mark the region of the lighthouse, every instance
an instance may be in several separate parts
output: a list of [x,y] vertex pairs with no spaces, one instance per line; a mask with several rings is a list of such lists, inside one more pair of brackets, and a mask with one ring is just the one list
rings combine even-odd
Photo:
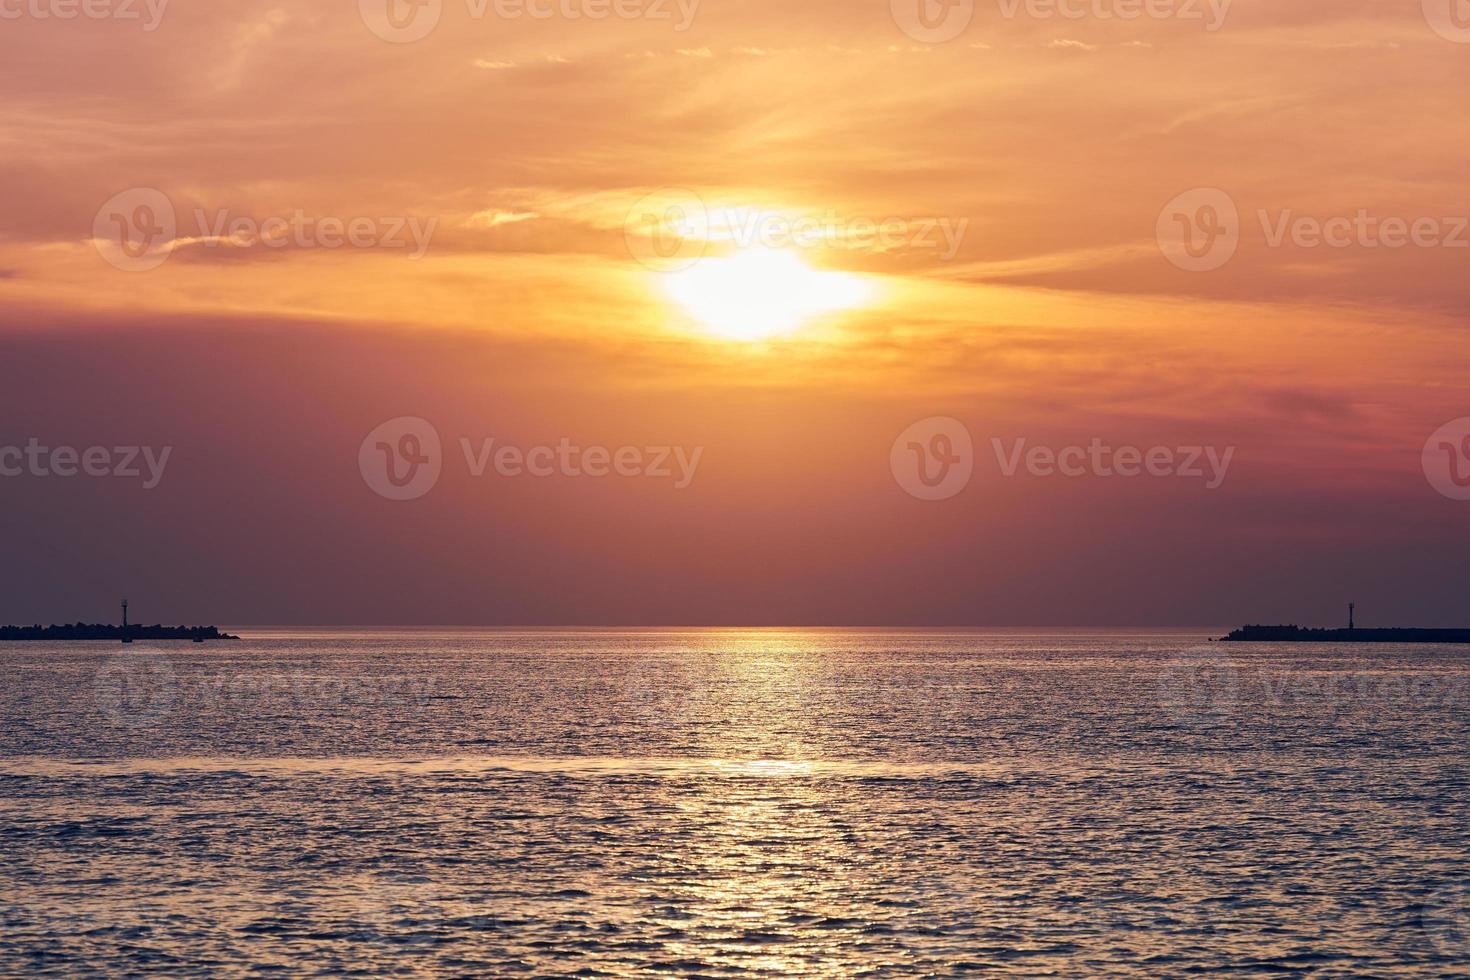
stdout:
[[1355,602],[1349,602],[1349,622],[1348,629],[1351,630],[1355,629],[1354,617],[1355,611]]
[[127,613],[128,609],[128,601],[124,598],[121,602],[122,614],[122,633],[121,642],[126,644],[132,642],[129,632],[128,619]]

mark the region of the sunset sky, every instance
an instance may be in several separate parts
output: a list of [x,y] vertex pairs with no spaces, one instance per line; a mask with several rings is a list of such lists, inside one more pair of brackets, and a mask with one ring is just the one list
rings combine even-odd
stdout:
[[[1465,319],[1470,310],[1470,138],[1464,125],[1470,32],[1432,0],[1238,0],[1224,9],[1178,0],[1174,16],[1101,17],[1129,0],[1075,0],[1070,18],[1041,3],[980,2],[954,37],[934,43],[904,32],[903,0],[624,0],[640,17],[508,17],[451,0],[382,20],[370,0],[174,1],[140,20],[37,17],[49,0],[0,0],[0,180],[0,446],[172,447],[160,482],[24,474],[0,478],[6,560],[0,622],[109,619],[125,593],[144,619],[232,624],[1219,625],[1278,620],[1336,624],[1354,599],[1363,625],[1469,625],[1470,503],[1436,491],[1421,457],[1431,433],[1470,413]],[[640,477],[472,475],[460,446],[461,442],[700,449],[689,485]],[[1004,474],[992,444],[1234,449],[1225,479]],[[418,500],[386,500],[364,481],[358,454],[374,427],[401,416],[428,420],[443,440],[442,476]],[[973,479],[947,500],[918,500],[889,464],[899,433],[932,416],[958,419],[973,438]],[[1230,255],[1168,239],[1181,216],[1204,228],[1226,200]],[[168,216],[149,254],[128,254],[108,230]],[[419,41],[378,35],[421,14],[438,19]],[[357,220],[361,242],[329,247],[332,226]],[[1310,226],[1336,220],[1338,241],[1315,243]],[[1420,231],[1393,247],[1385,218]]]

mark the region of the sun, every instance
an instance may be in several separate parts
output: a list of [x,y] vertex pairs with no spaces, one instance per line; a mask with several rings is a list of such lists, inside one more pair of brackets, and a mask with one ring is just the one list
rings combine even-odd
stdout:
[[873,287],[858,275],[812,269],[795,252],[752,247],[727,258],[702,258],[686,269],[665,274],[664,285],[668,295],[712,333],[731,340],[756,341],[792,333],[817,315],[860,306],[870,298]]

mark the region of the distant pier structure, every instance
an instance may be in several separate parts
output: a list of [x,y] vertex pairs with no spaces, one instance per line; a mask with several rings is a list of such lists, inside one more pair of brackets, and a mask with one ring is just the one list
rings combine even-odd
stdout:
[[76,641],[120,641],[126,645],[138,641],[161,641],[180,640],[201,643],[216,640],[238,640],[239,637],[220,631],[216,626],[193,626],[135,625],[129,622],[129,602],[125,598],[121,601],[122,625],[75,623],[43,627],[38,624],[27,626],[0,625],[0,642],[27,641],[71,642]]
[[1346,628],[1305,628],[1295,625],[1248,625],[1234,631],[1221,639],[1227,641],[1252,642],[1364,643],[1470,644],[1470,628],[1386,628],[1370,627],[1359,630],[1356,626],[1356,602],[1348,602],[1348,623]]

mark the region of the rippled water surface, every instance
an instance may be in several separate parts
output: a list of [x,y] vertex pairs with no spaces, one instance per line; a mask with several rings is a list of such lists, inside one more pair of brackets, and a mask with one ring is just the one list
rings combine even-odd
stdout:
[[0,975],[356,975],[997,976],[1465,976],[1470,959],[1469,649],[1246,646],[1203,643],[1204,629],[1191,634],[746,632],[528,633],[486,632],[260,633],[236,644],[7,644],[0,647]]

